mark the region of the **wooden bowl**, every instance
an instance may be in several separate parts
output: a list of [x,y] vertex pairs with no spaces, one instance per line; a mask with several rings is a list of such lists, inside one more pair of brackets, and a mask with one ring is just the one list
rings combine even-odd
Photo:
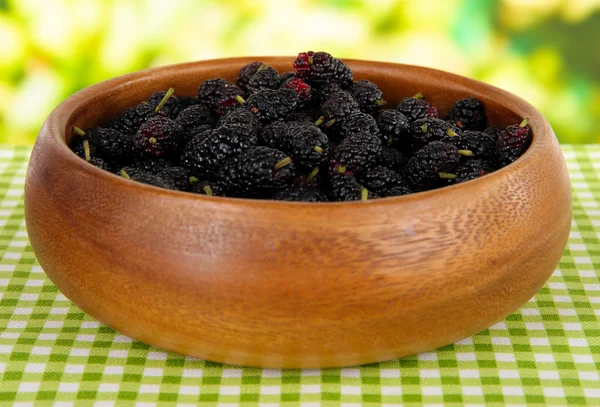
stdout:
[[[507,125],[528,117],[535,137],[529,150],[515,163],[480,179],[429,192],[365,202],[329,203],[296,203],[210,197],[166,190],[136,183],[98,169],[78,158],[67,146],[72,125],[88,128],[115,116],[121,110],[148,97],[153,92],[174,86],[178,94],[193,94],[204,79],[219,76],[234,80],[239,67],[258,58],[236,58],[191,63],[146,70],[109,80],[80,91],[63,102],[46,120],[35,145],[27,173],[25,196],[27,230],[38,261],[57,287],[85,312],[118,331],[153,346],[199,358],[238,365],[291,368],[333,367],[382,361],[430,350],[466,338],[500,321],[531,298],[555,269],[567,241],[571,220],[571,197],[568,173],[552,128],[536,109],[518,97],[484,83],[440,71],[413,66],[357,60],[346,61],[358,78],[377,82],[392,108],[400,98],[421,91],[444,115],[455,100],[470,95],[484,100],[490,124]],[[259,59],[283,72],[291,69],[292,57],[267,57]]]

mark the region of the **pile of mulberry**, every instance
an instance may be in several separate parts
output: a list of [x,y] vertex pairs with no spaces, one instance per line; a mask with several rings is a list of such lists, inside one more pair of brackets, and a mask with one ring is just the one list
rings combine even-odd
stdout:
[[140,103],[124,108],[121,113],[95,127],[85,128],[73,127],[67,139],[82,168],[89,164],[132,182],[205,196],[201,199],[244,198],[313,203],[336,201],[366,201],[410,194],[465,182],[485,182],[486,175],[519,159],[531,145],[533,133],[526,117],[519,123],[487,123],[494,117],[480,99],[469,97],[438,106],[430,101],[448,100],[446,95],[415,94],[385,95],[378,83],[364,79],[354,80],[353,70],[341,60],[325,52],[300,52],[285,73],[257,60],[241,66],[237,76],[215,77],[193,85],[197,94],[175,94],[175,90],[157,88]]

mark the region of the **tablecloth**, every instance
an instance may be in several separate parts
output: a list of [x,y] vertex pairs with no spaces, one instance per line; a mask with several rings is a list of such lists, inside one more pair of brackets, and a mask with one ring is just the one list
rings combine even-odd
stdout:
[[157,349],[123,336],[86,315],[57,290],[37,263],[26,233],[23,212],[23,185],[30,148],[3,146],[0,152],[0,404],[45,405],[55,401],[57,406],[168,405],[303,405],[491,405],[600,405],[600,146],[562,146],[571,176],[573,191],[573,223],[568,245],[554,274],[536,296],[505,320],[472,337],[434,351],[387,362],[339,369],[288,370],[243,368],[189,358]]

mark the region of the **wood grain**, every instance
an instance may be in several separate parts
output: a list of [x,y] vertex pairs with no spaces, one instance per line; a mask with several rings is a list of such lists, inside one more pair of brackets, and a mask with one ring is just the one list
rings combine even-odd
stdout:
[[219,75],[233,80],[239,67],[257,58],[283,71],[290,70],[292,57],[266,57],[205,61],[141,71],[92,86],[71,96],[48,117],[36,142],[27,173],[25,199],[27,229],[36,255],[45,272],[65,295],[87,313],[120,332],[157,347],[209,360],[249,366],[298,368],[344,366],[380,361],[426,351],[463,339],[498,322],[529,300],[553,272],[567,241],[571,220],[571,200],[569,179],[559,146],[550,125],[535,108],[516,96],[477,81],[422,67],[354,60],[348,61],[356,76],[378,82],[391,106],[401,98],[421,91],[435,105],[447,110],[456,99],[470,94],[483,100],[493,124],[506,125],[528,116],[535,136],[531,147],[517,162],[486,177],[448,188],[410,195],[367,202],[308,204],[208,197],[154,188],[101,171],[75,156],[67,147],[71,126],[89,127],[108,120],[129,105],[147,98],[153,92],[174,86],[178,94],[193,94],[201,81]]

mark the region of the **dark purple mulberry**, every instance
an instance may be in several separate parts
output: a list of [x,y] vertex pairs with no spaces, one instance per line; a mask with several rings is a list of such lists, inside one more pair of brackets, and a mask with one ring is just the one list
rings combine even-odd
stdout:
[[288,187],[292,182],[294,174],[294,166],[290,157],[281,151],[266,147],[255,147],[225,161],[217,173],[216,178],[223,186],[228,196],[247,197],[260,197]]
[[421,98],[410,97],[404,99],[397,105],[396,110],[397,110],[406,116],[408,120],[412,122],[419,119],[432,118],[438,118],[438,112],[436,108],[431,106],[429,103]]
[[264,63],[256,61],[248,64],[241,68],[238,74],[236,83],[238,87],[247,92],[248,92],[248,84],[250,80],[258,70]]
[[335,168],[344,167],[348,171],[355,174],[360,172],[368,166],[376,162],[382,149],[382,145],[380,140],[377,136],[364,132],[353,134],[344,139],[333,151],[331,155],[332,159],[331,165]]
[[366,170],[361,174],[356,177],[359,182],[370,191],[374,192],[379,196],[384,197],[389,196],[390,189],[398,187],[402,183],[402,179],[399,174],[388,168],[381,166],[375,166]]
[[447,180],[449,184],[459,183],[477,178],[492,172],[496,169],[490,161],[475,159],[470,159],[472,160],[467,160],[459,164],[453,171],[457,178]]
[[377,123],[380,131],[380,136],[383,143],[396,148],[407,150],[406,146],[410,144],[410,123],[406,116],[398,111],[393,109],[386,109],[381,111],[377,119]]
[[455,135],[461,132],[459,128],[454,128],[448,123],[440,119],[430,118],[428,119],[419,119],[414,121],[411,125],[411,140],[410,144],[413,151],[417,151],[431,142],[443,140],[450,135]]
[[180,125],[176,122],[164,116],[156,116],[151,118],[143,124],[133,138],[133,147],[136,152],[144,156],[151,157],[160,157],[165,156],[177,150],[183,138],[183,131]]
[[365,200],[377,198],[377,195],[360,185],[353,175],[341,173],[333,173],[330,178],[330,183],[329,196],[332,201],[352,201]]
[[298,76],[306,78],[315,83],[333,82],[337,83],[343,87],[346,87],[352,84],[353,77],[352,72],[342,61],[333,57],[329,54],[325,52],[315,52],[310,51],[299,54],[294,63],[294,68]]
[[412,189],[419,191],[430,189],[440,182],[440,172],[444,176],[458,166],[460,159],[460,155],[457,148],[450,144],[438,141],[434,141],[416,153],[407,163],[404,170],[404,178]]
[[378,158],[377,163],[382,166],[386,167],[394,171],[401,173],[408,159],[403,153],[389,146],[384,144],[382,148],[381,152]]
[[453,137],[447,136],[444,141],[454,145],[460,150],[467,150],[472,152],[472,158],[480,158],[486,160],[494,160],[496,156],[496,140],[486,133],[478,131],[465,131]]
[[321,109],[324,118],[325,124],[328,127],[334,124],[342,124],[345,118],[349,116],[350,114],[359,110],[358,102],[354,98],[352,95],[345,91],[339,90],[329,95],[329,98],[322,104]]
[[266,124],[278,120],[282,120],[295,109],[299,102],[297,93],[290,89],[285,88],[274,90],[264,90],[250,96],[246,105],[249,110],[256,115],[260,122]]
[[355,133],[366,132],[375,136],[379,136],[379,130],[377,123],[373,117],[368,114],[359,111],[355,111],[349,114],[343,122],[340,127],[340,135],[344,138]]
[[215,78],[204,81],[198,90],[198,99],[216,112],[221,114],[220,110],[235,106],[242,101],[238,99],[243,96],[243,91],[232,83],[222,78]]
[[269,89],[278,89],[281,85],[281,78],[279,72],[273,68],[265,65],[262,65],[257,71],[250,79],[248,82],[247,87],[249,93],[256,93],[262,90]]
[[532,137],[531,130],[528,124],[528,119],[524,119],[520,125],[514,125],[508,126],[504,132],[500,134],[497,143],[497,152],[500,165],[505,166],[517,160],[527,149],[531,143]]
[[480,100],[473,98],[464,98],[455,103],[455,104],[448,113],[448,119],[455,123],[460,129],[467,130],[477,130],[482,131],[486,128],[487,122],[483,104]]
[[375,83],[367,80],[361,80],[354,83],[348,90],[348,91],[358,102],[360,110],[365,113],[374,114],[386,103],[381,92]]
[[180,160],[181,165],[189,171],[193,175],[200,177],[212,174],[217,171],[223,162],[229,158],[240,154],[252,147],[256,145],[258,141],[256,132],[248,134],[243,134],[227,131],[223,128],[219,128],[198,135],[187,143],[183,150]]
[[209,128],[213,128],[216,122],[216,117],[213,111],[205,105],[201,104],[197,104],[186,108],[179,113],[176,120],[181,126],[184,132],[188,132],[197,127]]

